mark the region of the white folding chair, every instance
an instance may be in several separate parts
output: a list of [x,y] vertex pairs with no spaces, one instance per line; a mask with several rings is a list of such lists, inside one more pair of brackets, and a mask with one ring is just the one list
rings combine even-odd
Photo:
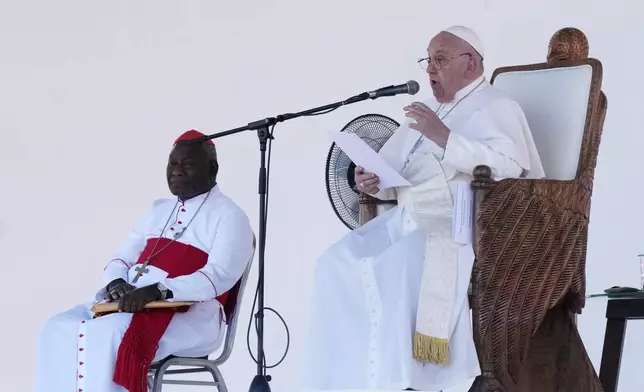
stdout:
[[[152,392],[162,392],[162,384],[167,384],[201,386],[213,386],[217,388],[218,392],[228,392],[227,388],[219,367],[227,361],[231,354],[233,349],[239,313],[246,284],[253,260],[256,246],[256,242],[254,237],[253,242],[253,252],[244,272],[237,285],[237,295],[228,296],[228,300],[235,299],[234,310],[229,316],[230,318],[227,324],[224,345],[221,353],[216,359],[212,360],[207,357],[193,358],[179,357],[171,356],[151,365],[148,374],[148,389]],[[213,376],[213,381],[175,380],[170,380],[164,379],[164,375],[170,375],[200,373],[208,372]],[[168,369],[171,367],[183,367],[183,369]]]

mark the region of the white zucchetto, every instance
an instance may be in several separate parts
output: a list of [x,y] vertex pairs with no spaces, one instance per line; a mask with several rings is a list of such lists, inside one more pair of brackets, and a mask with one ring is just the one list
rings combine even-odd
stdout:
[[477,34],[469,28],[464,26],[456,25],[443,30],[443,32],[447,32],[460,38],[466,42],[476,50],[483,59],[484,57],[484,50],[483,45]]

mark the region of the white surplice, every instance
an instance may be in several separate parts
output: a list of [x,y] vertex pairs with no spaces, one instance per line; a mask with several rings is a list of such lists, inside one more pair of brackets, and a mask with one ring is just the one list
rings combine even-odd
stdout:
[[[170,239],[189,224],[178,242],[193,246],[208,254],[207,265],[192,274],[168,279],[166,271],[148,265],[149,272],[142,276],[133,286],[142,287],[159,282],[172,290],[174,297],[169,301],[199,301],[186,312],[175,314],[160,342],[154,361],[160,360],[170,355],[196,357],[209,355],[219,348],[223,340],[225,325],[222,319],[222,305],[214,298],[232,288],[242,275],[253,253],[253,233],[246,213],[216,187],[208,194],[203,194],[183,202],[173,198],[158,200],[130,234],[122,247],[107,265],[103,274],[104,285],[119,277],[131,283],[136,273],[134,266],[149,239],[155,240],[160,236]],[[90,302],[75,307],[51,318],[43,328],[38,346],[35,392],[81,391],[92,392],[124,392],[123,388],[112,382],[118,348],[133,315],[129,313],[108,314],[94,320]],[[104,288],[96,294],[96,300],[101,300],[106,293]]]
[[[467,290],[474,258],[471,245],[462,245],[458,251],[457,290],[450,325],[452,333],[449,340],[450,359],[446,366],[415,361],[412,352],[426,242],[425,232],[419,226],[412,209],[409,187],[382,190],[374,196],[383,199],[398,199],[398,205],[345,236],[329,248],[318,260],[315,273],[309,335],[305,353],[304,386],[307,390],[402,390],[409,388],[425,391],[435,391],[448,388],[481,373],[473,340]],[[495,179],[525,176],[532,178],[543,178],[543,169],[525,117],[519,105],[497,90],[481,77],[457,93],[453,102],[441,106],[434,100],[426,102],[451,130],[445,150],[425,137],[418,148],[411,153],[420,133],[403,124],[380,150],[380,154],[414,186],[421,185],[414,180],[423,177],[414,163],[432,155],[439,163],[453,198],[458,183],[471,182],[473,169],[478,165],[490,165]]]

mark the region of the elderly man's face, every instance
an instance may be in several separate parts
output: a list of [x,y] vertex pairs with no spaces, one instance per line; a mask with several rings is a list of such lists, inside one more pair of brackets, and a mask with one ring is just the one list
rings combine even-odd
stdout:
[[213,182],[213,166],[210,158],[203,145],[186,145],[178,144],[173,149],[170,154],[168,161],[166,174],[169,188],[172,194],[181,198],[187,199],[206,192],[211,189]]
[[471,47],[466,42],[455,36],[449,33],[441,32],[430,41],[428,48],[428,54],[430,61],[426,71],[429,75],[430,83],[434,95],[438,102],[449,102],[454,99],[455,94],[469,83],[468,74],[471,64],[474,60]]

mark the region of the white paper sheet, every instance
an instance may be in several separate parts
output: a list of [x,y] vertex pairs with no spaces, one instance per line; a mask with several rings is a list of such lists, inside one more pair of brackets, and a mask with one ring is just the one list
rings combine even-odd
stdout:
[[380,155],[353,133],[339,132],[329,132],[330,137],[347,156],[358,166],[364,167],[365,171],[374,173],[378,176],[380,181],[379,186],[381,190],[393,187],[408,186],[411,184],[406,180],[383,159]]
[[457,184],[455,195],[453,214],[452,229],[453,241],[460,244],[466,245],[472,243],[473,205],[473,194],[470,183],[465,182],[461,182]]

